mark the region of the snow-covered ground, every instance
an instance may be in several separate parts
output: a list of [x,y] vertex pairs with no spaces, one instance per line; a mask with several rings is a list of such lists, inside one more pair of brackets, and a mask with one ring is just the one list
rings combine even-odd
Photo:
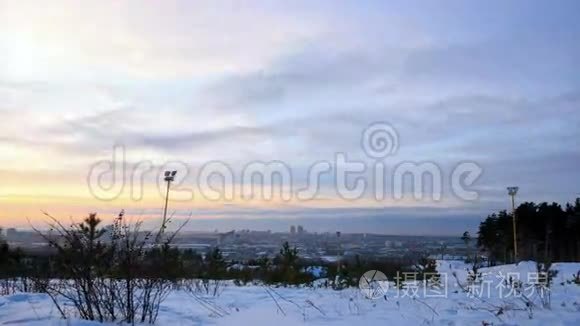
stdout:
[[[397,290],[391,282],[385,295],[373,300],[366,298],[356,287],[340,291],[322,288],[268,288],[261,286],[227,286],[218,298],[206,298],[201,302],[184,292],[174,291],[163,304],[157,324],[162,325],[322,325],[543,325],[580,325],[580,285],[567,283],[580,269],[580,263],[560,263],[553,266],[558,272],[551,290],[551,309],[544,308],[532,292],[535,288],[526,286],[527,277],[535,275],[535,263],[523,262],[517,265],[506,265],[482,269],[483,281],[479,287],[480,292],[469,295],[460,288],[466,285],[467,267],[463,262],[451,261],[438,261],[439,271],[446,276],[447,294],[439,297],[443,292],[425,292],[420,288],[413,299],[413,292],[407,292],[414,286],[408,286],[406,290]],[[30,325],[34,326],[55,325],[101,325],[84,321],[64,321],[59,319],[59,314],[45,295],[37,294],[18,294],[0,298],[0,325]],[[514,277],[518,272],[523,282],[522,292],[535,300],[533,309],[526,307],[525,301],[501,285],[507,275]],[[459,285],[452,273],[456,273]]]

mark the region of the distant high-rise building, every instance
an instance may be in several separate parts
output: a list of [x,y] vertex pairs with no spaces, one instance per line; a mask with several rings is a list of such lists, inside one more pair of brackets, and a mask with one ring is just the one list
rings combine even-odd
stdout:
[[300,234],[304,234],[305,232],[305,230],[303,226],[302,225],[298,225],[297,229],[297,233]]
[[296,232],[296,227],[297,226],[293,225],[291,226],[290,227],[290,234],[295,234]]

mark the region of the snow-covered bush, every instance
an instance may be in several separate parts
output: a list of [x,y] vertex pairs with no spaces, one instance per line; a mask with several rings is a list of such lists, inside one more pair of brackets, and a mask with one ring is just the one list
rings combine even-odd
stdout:
[[175,235],[164,235],[165,225],[161,226],[157,231],[141,232],[141,223],[130,224],[125,221],[123,211],[118,216],[111,230],[100,227],[101,221],[95,214],[90,214],[82,223],[72,223],[69,227],[65,226],[55,218],[49,216],[52,221],[50,232],[46,233],[36,230],[56,252],[53,263],[53,275],[47,275],[45,280],[54,279],[44,283],[48,294],[63,318],[78,317],[88,320],[125,322],[129,323],[142,322],[154,323],[157,317],[160,305],[170,291],[175,277],[173,273],[178,254],[170,245]]

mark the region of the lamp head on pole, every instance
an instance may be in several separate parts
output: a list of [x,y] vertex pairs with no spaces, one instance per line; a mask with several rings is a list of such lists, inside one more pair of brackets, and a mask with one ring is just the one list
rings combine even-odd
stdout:
[[165,176],[164,180],[168,182],[174,181],[174,178],[177,172],[178,171],[165,171],[164,176]]
[[508,193],[511,196],[515,196],[517,193],[519,189],[519,187],[515,186],[510,186],[512,187],[507,187]]

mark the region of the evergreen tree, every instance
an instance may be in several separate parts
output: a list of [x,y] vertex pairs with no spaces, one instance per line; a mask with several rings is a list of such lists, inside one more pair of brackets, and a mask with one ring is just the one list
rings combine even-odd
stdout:
[[[567,204],[565,210],[558,203],[539,203],[527,202],[523,203],[516,208],[518,250],[520,259],[526,259],[540,261],[548,260],[553,261],[580,261],[580,217],[580,197],[572,204]],[[501,211],[490,215],[480,223],[477,242],[478,246],[484,250],[490,260],[491,265],[499,261],[508,262],[513,250],[513,239],[512,216],[505,211]]]

